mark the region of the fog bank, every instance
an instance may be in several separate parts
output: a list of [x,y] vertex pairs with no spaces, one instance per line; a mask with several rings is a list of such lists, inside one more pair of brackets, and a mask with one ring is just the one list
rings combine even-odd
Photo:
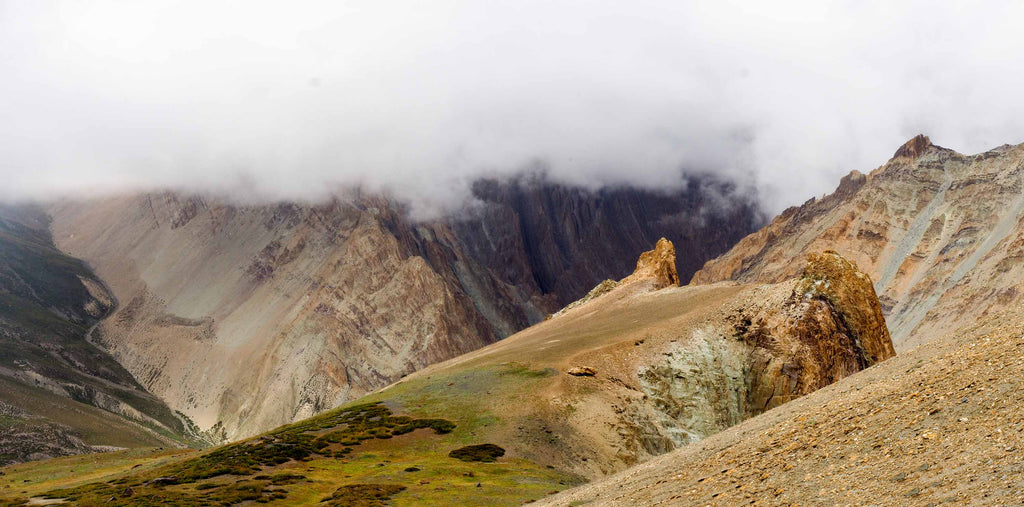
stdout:
[[656,187],[680,184],[682,171],[716,173],[757,190],[770,213],[831,190],[850,169],[867,171],[884,162],[902,142],[921,132],[938,144],[969,153],[1024,140],[1024,33],[1014,23],[1024,17],[1024,5],[1015,2],[947,5],[928,2],[595,2],[571,1],[451,2],[0,2],[0,198],[15,199],[167,187],[236,192],[273,198],[319,198],[339,186],[359,185],[370,191],[389,190],[426,214],[461,202],[472,180],[542,167],[552,179],[593,187],[622,183]]

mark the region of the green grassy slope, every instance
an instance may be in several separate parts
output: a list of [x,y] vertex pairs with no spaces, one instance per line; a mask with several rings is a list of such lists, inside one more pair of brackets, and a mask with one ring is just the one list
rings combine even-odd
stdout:
[[[583,412],[593,398],[622,388],[604,366],[599,378],[578,379],[564,373],[580,354],[617,355],[618,346],[635,353],[640,337],[665,332],[666,339],[684,331],[686,319],[703,318],[702,309],[715,307],[738,291],[732,287],[667,291],[636,304],[632,300],[614,301],[596,313],[583,312],[549,321],[481,350],[415,374],[361,400],[264,435],[199,454],[178,457],[154,469],[128,471],[72,488],[61,482],[37,483],[22,494],[15,483],[6,491],[0,476],[0,497],[18,503],[32,496],[66,499],[80,505],[144,505],[162,501],[182,505],[213,505],[246,501],[286,505],[517,505],[581,484],[587,479],[567,465],[567,460],[588,460],[579,454],[579,426],[565,422]],[[492,462],[466,461],[451,456],[452,451],[480,444],[496,444],[506,452]],[[24,476],[30,476],[34,464],[18,465]]]
[[[78,505],[229,505],[245,502],[276,503],[284,505],[448,505],[454,497],[469,504],[514,505],[578,484],[581,480],[520,458],[502,456],[493,461],[467,461],[448,455],[472,439],[473,428],[461,428],[450,420],[397,415],[381,403],[362,403],[334,410],[260,436],[195,455],[183,455],[150,467],[142,455],[127,473],[96,476],[97,482],[77,483],[60,460],[20,465],[0,477],[0,504],[21,505],[32,496],[66,500]],[[100,456],[91,468],[104,470],[123,469],[123,455]],[[32,487],[23,487],[14,480],[28,480]],[[45,485],[66,487],[46,490]]]
[[63,254],[54,246],[45,213],[31,206],[0,206],[0,388],[0,401],[28,415],[0,420],[0,433],[9,434],[15,430],[20,437],[4,439],[6,449],[0,449],[0,463],[23,460],[30,455],[39,457],[82,452],[81,446],[52,445],[44,452],[37,452],[56,434],[80,437],[85,445],[119,446],[147,446],[185,443],[186,424],[162,402],[143,389],[128,372],[107,353],[87,340],[90,329],[109,312],[115,303],[102,284],[81,261]]

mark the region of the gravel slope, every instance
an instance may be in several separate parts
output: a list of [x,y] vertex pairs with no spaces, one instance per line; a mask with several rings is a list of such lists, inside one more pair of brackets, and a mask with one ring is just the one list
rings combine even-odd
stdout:
[[847,378],[835,384],[694,444],[603,480],[545,499],[545,505],[724,505],[747,504],[774,505],[924,505],[951,502],[959,504],[1020,504],[1024,499],[1024,392],[1019,388],[1024,374],[1024,310],[1016,309],[992,317]]

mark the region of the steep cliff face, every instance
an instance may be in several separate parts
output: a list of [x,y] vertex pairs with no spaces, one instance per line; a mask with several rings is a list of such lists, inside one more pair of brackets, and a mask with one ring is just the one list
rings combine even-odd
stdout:
[[482,183],[475,190],[480,202],[470,211],[455,218],[415,223],[406,218],[401,204],[377,196],[352,195],[321,205],[283,204],[246,206],[172,194],[138,195],[87,202],[69,202],[51,206],[54,234],[61,248],[90,262],[121,303],[112,316],[101,323],[94,335],[138,380],[202,427],[230,438],[251,434],[321,411],[374,390],[427,365],[473,350],[535,323],[621,268],[620,257],[633,258],[648,245],[647,235],[685,236],[691,264],[701,262],[759,223],[751,202],[735,195],[735,205],[711,207],[730,187],[698,182],[673,194],[623,190],[596,193],[556,186],[538,180]]
[[927,137],[918,136],[899,149],[892,159],[866,176],[855,171],[843,178],[834,194],[785,211],[766,227],[740,241],[731,251],[708,263],[691,279],[695,284],[723,280],[775,282],[797,274],[807,253],[831,249],[854,261],[872,277],[898,349],[906,349],[958,328],[961,324],[1020,301],[1024,265],[1024,145],[1000,147],[972,157],[933,145]]
[[453,228],[468,255],[500,274],[504,282],[517,286],[536,286],[537,292],[551,296],[555,310],[574,301],[604,279],[620,279],[628,275],[638,255],[663,237],[680,247],[676,260],[676,270],[686,280],[706,261],[727,250],[748,231],[763,226],[764,219],[752,198],[739,192],[730,184],[707,177],[691,177],[684,188],[668,191],[642,191],[631,188],[607,188],[595,192],[553,184],[539,177],[524,177],[508,181],[483,180],[474,184],[474,194],[484,205],[477,218],[453,223]]
[[[89,341],[91,328],[114,306],[113,297],[85,264],[62,253],[54,246],[43,210],[30,206],[1,206],[0,211],[0,441],[0,463],[83,452],[93,445],[128,446],[173,444],[175,439],[180,443],[187,428],[160,400],[144,390],[120,364],[106,352]],[[112,430],[108,432],[88,427],[96,421]]]

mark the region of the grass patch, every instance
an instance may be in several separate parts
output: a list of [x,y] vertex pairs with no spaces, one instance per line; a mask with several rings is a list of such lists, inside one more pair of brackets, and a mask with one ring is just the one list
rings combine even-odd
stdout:
[[351,507],[375,507],[388,505],[392,496],[405,490],[405,486],[390,484],[353,484],[340,487],[329,497],[322,500],[323,504],[328,506]]
[[478,462],[493,462],[498,458],[505,454],[505,450],[499,446],[490,443],[484,444],[472,445],[453,450],[449,454],[449,456],[463,461]]
[[[46,493],[47,498],[67,500],[80,505],[104,504],[109,505],[169,504],[180,505],[232,505],[243,502],[268,502],[288,498],[288,486],[306,480],[305,476],[292,473],[272,475],[263,473],[265,468],[317,459],[344,459],[361,442],[372,439],[386,439],[421,428],[433,429],[436,434],[450,433],[455,427],[454,423],[443,419],[429,418],[420,419],[393,415],[390,409],[378,403],[366,403],[332,411],[301,422],[283,427],[257,438],[221,447],[200,456],[164,466],[150,472]],[[243,476],[238,482],[209,481],[224,476]],[[331,449],[339,445],[347,446],[339,450]],[[180,486],[192,484],[196,485],[187,489]],[[338,505],[365,505],[360,503]]]

